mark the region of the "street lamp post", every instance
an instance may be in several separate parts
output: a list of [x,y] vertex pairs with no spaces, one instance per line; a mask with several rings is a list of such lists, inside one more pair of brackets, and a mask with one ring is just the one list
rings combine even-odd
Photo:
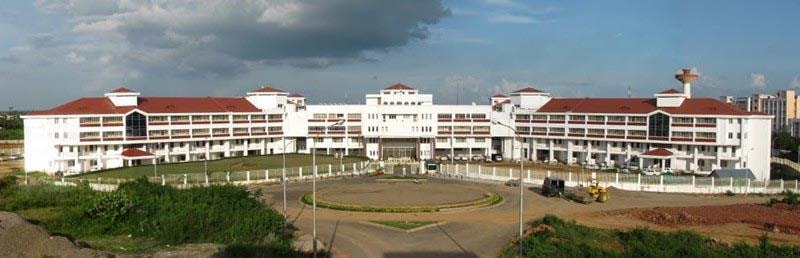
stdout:
[[[283,209],[285,221],[284,226],[288,228],[288,219],[287,198],[286,189],[287,185],[286,166],[286,158],[285,154],[286,154],[287,143],[284,136],[282,136],[283,147],[282,152],[282,174],[281,181],[283,193]],[[295,141],[297,140],[292,140]]]
[[[315,139],[312,139],[312,168],[313,172],[312,183],[312,215],[313,219],[312,224],[313,229],[312,232],[312,239],[313,257],[316,258],[317,256],[317,241],[316,218],[316,188],[317,170],[315,150]],[[337,125],[341,125],[345,120],[340,120],[335,123],[324,127],[326,131],[330,128]]]
[[[520,152],[520,170],[518,175],[519,181],[519,228],[518,237],[519,257],[523,257],[523,251],[524,253],[523,244],[523,224],[524,226],[523,217],[523,192],[524,194],[523,185],[523,177],[524,161],[521,147]],[[511,155],[513,160],[514,142],[519,139],[518,133],[516,129],[510,126],[495,120],[496,121],[492,121],[492,124],[499,125],[507,128],[511,130],[514,134],[511,145]]]

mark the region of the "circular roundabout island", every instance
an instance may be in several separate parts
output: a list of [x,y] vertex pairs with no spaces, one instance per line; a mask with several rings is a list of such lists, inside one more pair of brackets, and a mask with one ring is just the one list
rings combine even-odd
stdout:
[[[417,180],[387,180],[379,178],[370,182],[354,184],[339,185],[322,189],[317,191],[317,207],[338,210],[360,212],[411,213],[422,212],[435,212],[459,210],[490,206],[500,203],[503,199],[499,194],[488,192],[477,187],[461,185],[442,183],[437,180],[425,180],[421,178]],[[301,202],[309,205],[312,204],[312,194],[309,192],[301,197]]]

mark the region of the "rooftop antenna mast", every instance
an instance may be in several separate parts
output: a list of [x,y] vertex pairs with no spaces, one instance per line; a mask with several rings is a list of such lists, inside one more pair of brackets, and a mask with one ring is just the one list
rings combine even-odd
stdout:
[[456,105],[459,105],[459,101],[460,99],[459,95],[460,81],[458,80],[455,82],[457,83],[456,88]]
[[632,89],[630,85],[628,85],[627,92],[628,98],[631,98],[632,96]]

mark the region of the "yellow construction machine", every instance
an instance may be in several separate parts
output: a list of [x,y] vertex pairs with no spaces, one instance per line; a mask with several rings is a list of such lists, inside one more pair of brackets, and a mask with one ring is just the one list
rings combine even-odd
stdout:
[[606,188],[599,185],[599,181],[596,179],[590,179],[586,188],[586,192],[590,197],[598,202],[603,203],[607,202],[609,199],[609,194]]

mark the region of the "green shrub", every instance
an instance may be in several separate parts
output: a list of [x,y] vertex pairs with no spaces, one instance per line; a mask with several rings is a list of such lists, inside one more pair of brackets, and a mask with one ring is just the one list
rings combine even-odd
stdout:
[[77,187],[64,187],[48,185],[24,186],[13,187],[2,196],[4,209],[23,212],[30,209],[48,209],[47,214],[39,223],[50,231],[79,239],[86,238],[99,239],[117,236],[130,236],[134,239],[153,241],[159,246],[189,243],[215,243],[247,247],[248,252],[262,253],[268,250],[269,256],[285,257],[298,255],[290,248],[290,240],[282,234],[284,223],[283,216],[270,207],[262,205],[253,197],[261,194],[248,192],[244,187],[229,185],[216,185],[209,187],[199,187],[183,190],[151,183],[142,178],[137,180],[121,184],[116,192],[95,192],[85,185]]
[[725,195],[730,197],[735,196],[735,193],[730,190],[727,190],[725,193]]
[[[742,242],[729,246],[716,244],[700,235],[689,231],[667,232],[658,232],[643,228],[638,228],[628,232],[616,230],[597,229],[579,225],[574,222],[567,222],[548,214],[534,225],[548,225],[551,230],[541,230],[531,234],[521,241],[524,246],[525,257],[678,257],[800,257],[800,246],[777,246],[769,243],[768,239],[764,237],[758,246],[748,245]],[[517,257],[517,245],[510,245],[501,252],[501,257]]]
[[15,185],[16,185],[17,177],[13,175],[10,175],[0,178],[0,193],[4,192],[7,189]]

